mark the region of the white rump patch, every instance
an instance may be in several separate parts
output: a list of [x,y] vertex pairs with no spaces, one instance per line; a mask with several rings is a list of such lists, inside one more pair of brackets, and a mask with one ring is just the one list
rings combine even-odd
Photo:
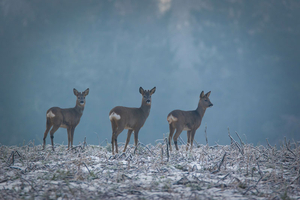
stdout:
[[47,115],[47,118],[51,118],[55,117],[55,115],[51,110],[47,113],[46,117]]
[[178,121],[178,118],[175,117],[171,114],[172,115],[168,116],[167,120],[169,123],[170,124],[175,121]]
[[113,119],[120,120],[121,118],[121,116],[114,112],[112,112],[109,116],[110,121]]

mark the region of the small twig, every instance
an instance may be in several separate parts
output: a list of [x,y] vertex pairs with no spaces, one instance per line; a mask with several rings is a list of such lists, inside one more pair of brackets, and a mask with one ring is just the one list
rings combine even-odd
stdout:
[[208,147],[208,143],[207,132],[207,124],[205,124],[205,132],[206,144]]
[[100,146],[105,142],[107,146],[107,140],[108,142],[107,138],[98,145]]
[[256,187],[263,177],[262,175],[259,180],[258,180],[254,186],[249,186],[248,189],[242,194],[245,195],[251,188],[255,188],[256,190]]
[[84,138],[83,149],[87,146],[86,140],[86,137]]
[[125,154],[125,158],[126,157],[126,153],[124,152],[122,152],[121,155],[118,156],[118,159],[122,158]]
[[90,175],[91,173],[88,167],[85,162],[82,162],[85,166],[87,169],[89,173]]
[[199,143],[195,140],[197,139],[194,139],[194,141],[197,145],[198,149],[200,147]]
[[272,147],[269,143],[268,139],[266,138],[267,143],[269,148],[273,149],[272,148]]
[[21,179],[27,182],[31,187],[34,191],[36,191],[32,184],[27,180],[21,177]]
[[294,156],[295,157],[297,157],[294,152],[290,149],[288,143],[287,145],[286,137],[284,137],[287,150],[291,152]]
[[14,169],[18,169],[18,170],[22,171],[22,169],[18,167],[14,166],[10,166],[10,168]]
[[146,145],[140,142],[140,145],[144,146],[153,156],[156,156],[156,154],[149,149]]
[[231,140],[231,145],[235,145],[238,149],[242,155],[244,155],[244,151],[242,147],[234,140],[230,134],[229,127],[228,130],[228,135]]
[[167,148],[166,152],[167,154],[167,162],[169,162],[169,148],[168,143],[168,139],[166,136],[165,141]]
[[185,145],[185,143],[181,137],[179,135],[179,139],[182,144]]
[[236,130],[235,132],[239,139],[242,147],[243,147],[244,143],[241,139],[238,133],[237,132]]
[[261,169],[260,171],[260,166],[258,161],[257,163],[258,168],[258,172],[262,178],[263,175]]
[[213,174],[219,172],[224,161],[225,160],[226,152],[225,152],[223,156],[221,161],[218,166],[218,169],[212,172]]
[[140,144],[139,141],[134,150],[134,154],[135,154],[137,149]]

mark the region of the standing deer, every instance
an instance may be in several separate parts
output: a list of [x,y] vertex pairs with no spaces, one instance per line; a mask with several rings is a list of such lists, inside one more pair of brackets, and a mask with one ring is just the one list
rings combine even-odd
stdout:
[[116,153],[118,153],[117,137],[124,129],[128,129],[127,137],[125,145],[123,152],[125,152],[128,144],[130,140],[130,136],[134,130],[134,134],[135,146],[137,146],[138,142],[138,135],[139,131],[144,124],[146,120],[149,115],[151,106],[151,95],[155,92],[156,88],[157,87],[155,87],[149,91],[150,90],[145,90],[141,87],[140,86],[139,91],[142,95],[142,103],[140,108],[131,108],[119,106],[115,107],[111,110],[109,114],[109,118],[111,122],[112,130],[112,152],[114,156],[114,144],[116,149]]
[[196,110],[189,111],[175,110],[169,113],[167,117],[167,120],[169,124],[169,141],[170,151],[172,151],[171,141],[175,130],[176,128],[176,132],[173,139],[175,146],[177,151],[178,149],[177,140],[182,131],[185,130],[187,131],[187,145],[186,149],[187,151],[190,143],[191,147],[192,150],[193,142],[196,130],[200,127],[202,119],[205,113],[206,109],[207,108],[213,106],[213,104],[211,103],[209,98],[211,91],[204,95],[204,91],[202,91],[200,95],[200,99]]
[[45,149],[46,138],[51,127],[52,127],[50,134],[51,142],[53,151],[54,151],[54,147],[53,142],[54,134],[58,129],[58,128],[62,127],[67,129],[68,137],[68,151],[73,145],[73,141],[74,131],[77,125],[79,124],[81,116],[82,116],[85,104],[85,98],[89,93],[89,88],[88,88],[83,92],[78,92],[74,87],[73,91],[75,96],[77,96],[76,104],[74,108],[60,109],[62,108],[57,107],[53,107],[48,110],[46,116],[47,121],[46,122],[46,130],[44,134],[43,143],[43,149]]

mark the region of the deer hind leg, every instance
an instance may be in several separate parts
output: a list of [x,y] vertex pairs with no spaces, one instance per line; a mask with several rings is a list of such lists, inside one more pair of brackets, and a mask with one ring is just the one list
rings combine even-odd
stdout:
[[47,118],[46,125],[46,129],[44,133],[43,142],[43,151],[45,149],[46,139],[47,136],[50,129],[51,129],[52,125],[50,119]]
[[179,136],[183,130],[183,128],[177,128],[174,136],[173,139],[176,149],[177,150],[179,150],[177,142],[177,140]]
[[172,147],[171,142],[175,129],[172,125],[173,124],[169,124],[169,142],[168,140],[169,143],[170,151],[172,151]]
[[118,149],[117,140],[118,135],[124,130],[125,126],[125,124],[119,123],[118,123],[119,121],[112,120],[111,122],[112,122],[113,131],[112,134],[112,151],[114,156],[114,153],[113,148],[114,148],[113,144],[115,144],[115,149],[116,153],[118,153]]
[[58,129],[60,126],[58,125],[53,125],[52,129],[50,131],[51,145],[52,143],[52,149],[54,152],[54,146],[53,142],[54,134]]
[[117,129],[117,125],[115,121],[113,120],[111,120],[112,132],[112,137],[111,141],[112,149],[112,153],[114,156],[114,145],[115,137],[115,133]]
[[117,154],[118,153],[118,149],[117,138],[120,133],[124,130],[125,126],[126,125],[118,125],[118,127],[114,135],[115,150]]
[[133,131],[132,129],[128,129],[127,137],[125,145],[123,152],[125,152],[128,144],[130,140],[131,135]]

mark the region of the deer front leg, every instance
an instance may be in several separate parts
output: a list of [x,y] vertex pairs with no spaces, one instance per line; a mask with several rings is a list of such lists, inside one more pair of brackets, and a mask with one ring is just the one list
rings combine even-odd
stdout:
[[188,147],[190,146],[191,142],[191,131],[187,131],[187,142],[186,151],[188,151]]
[[71,134],[71,129],[69,128],[67,128],[68,142],[68,146],[67,150],[71,149],[70,148]]
[[70,140],[71,144],[71,150],[73,147],[73,141],[75,128],[71,128],[71,142]]
[[195,135],[196,130],[192,130],[194,131],[191,131],[191,149],[189,150],[192,150],[194,137]]
[[134,130],[134,136],[135,146],[139,145],[138,144],[138,137],[139,129],[135,129],[137,130]]
[[125,152],[128,144],[130,140],[131,135],[133,131],[132,129],[128,129],[127,137],[125,145],[123,152]]

